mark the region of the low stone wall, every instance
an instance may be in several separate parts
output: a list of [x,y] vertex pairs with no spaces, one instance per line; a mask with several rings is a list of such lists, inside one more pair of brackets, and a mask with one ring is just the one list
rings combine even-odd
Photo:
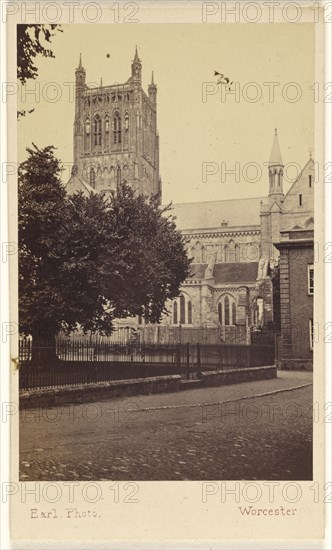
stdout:
[[171,392],[179,391],[181,383],[181,375],[171,375],[169,376],[154,377],[141,379],[121,380],[91,384],[35,389],[20,392],[19,403],[21,408],[48,407],[106,400],[110,398],[136,395],[140,395]]
[[277,368],[274,364],[273,366],[247,368],[235,369],[224,371],[202,372],[201,377],[205,382],[205,386],[211,387],[230,384],[267,379],[277,378]]
[[56,406],[98,401],[127,396],[174,392],[192,389],[199,387],[211,387],[265,379],[277,378],[277,366],[272,366],[261,367],[234,369],[223,371],[209,371],[201,373],[200,380],[190,381],[182,380],[180,375],[175,375],[126,380],[121,380],[91,384],[44,388],[25,391],[20,391],[20,405],[21,409]]

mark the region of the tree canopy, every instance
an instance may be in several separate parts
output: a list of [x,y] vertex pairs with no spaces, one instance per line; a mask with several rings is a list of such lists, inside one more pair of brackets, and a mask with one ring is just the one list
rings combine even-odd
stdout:
[[21,164],[19,171],[19,316],[21,332],[39,338],[41,334],[52,339],[59,330],[71,331],[80,326],[86,331],[99,331],[106,335],[112,332],[114,318],[143,315],[152,322],[158,322],[165,311],[166,302],[179,294],[179,287],[188,275],[190,263],[185,252],[183,236],[176,228],[173,217],[167,213],[171,207],[160,208],[156,198],[149,198],[136,194],[129,186],[123,185],[110,197],[94,193],[87,197],[80,193],[68,197],[60,180],[61,163],[55,156],[53,146],[40,149],[35,145],[28,150],[28,159]]

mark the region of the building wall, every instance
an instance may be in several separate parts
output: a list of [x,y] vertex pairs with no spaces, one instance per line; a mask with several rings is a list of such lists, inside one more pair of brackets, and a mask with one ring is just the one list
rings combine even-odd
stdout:
[[[314,182],[315,178],[314,163],[312,159],[310,159],[289,191],[285,196],[283,204],[283,213],[282,217],[281,230],[290,230],[296,227],[303,229],[313,229],[314,197]],[[299,195],[302,197],[302,204],[300,205]],[[311,187],[310,185],[309,176],[311,176]]]
[[313,296],[308,293],[308,265],[314,263],[314,251],[313,246],[304,246],[300,242],[295,245],[294,242],[291,248],[285,243],[280,243],[280,290],[281,324],[282,341],[280,361],[283,367],[290,368],[312,368],[313,352],[310,348],[310,329],[309,320],[313,318]]
[[308,295],[308,265],[314,263],[314,249],[290,249],[289,254],[290,307],[290,313],[292,321],[291,331],[292,333],[292,357],[301,359],[303,358],[312,360],[312,352],[310,349],[310,342],[309,319],[313,317],[313,295]]

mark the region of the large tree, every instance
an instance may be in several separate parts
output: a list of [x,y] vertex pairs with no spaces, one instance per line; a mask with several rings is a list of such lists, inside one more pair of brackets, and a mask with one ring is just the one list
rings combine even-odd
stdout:
[[[166,301],[178,295],[180,285],[188,275],[189,265],[182,236],[176,228],[173,217],[167,214],[169,207],[161,209],[156,198],[149,198],[136,194],[132,189],[125,185],[119,187],[117,193],[109,198],[99,194],[92,194],[86,197],[79,193],[72,196],[67,195],[60,180],[61,164],[55,157],[53,146],[40,149],[34,145],[28,152],[28,158],[19,168],[19,316],[21,333],[32,335],[34,344],[39,350],[54,344],[55,336],[59,330],[72,331],[80,326],[86,331],[99,331],[105,334],[112,334],[114,318],[138,315],[144,315],[152,322],[158,322],[165,311]],[[45,357],[34,350],[34,360],[45,362]]]

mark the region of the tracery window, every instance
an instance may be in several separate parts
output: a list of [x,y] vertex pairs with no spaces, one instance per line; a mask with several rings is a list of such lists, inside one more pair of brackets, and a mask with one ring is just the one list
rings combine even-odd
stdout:
[[236,323],[236,303],[234,297],[226,294],[220,298],[218,305],[218,320],[220,324],[224,326],[235,325]]
[[122,138],[121,117],[119,113],[115,113],[113,120],[113,143],[116,144],[121,144],[122,140]]
[[180,323],[181,325],[192,324],[193,322],[193,306],[191,301],[188,296],[182,294],[173,301],[173,324],[176,325]]
[[96,115],[94,119],[94,145],[101,145],[102,141],[102,124],[101,119],[99,115]]

